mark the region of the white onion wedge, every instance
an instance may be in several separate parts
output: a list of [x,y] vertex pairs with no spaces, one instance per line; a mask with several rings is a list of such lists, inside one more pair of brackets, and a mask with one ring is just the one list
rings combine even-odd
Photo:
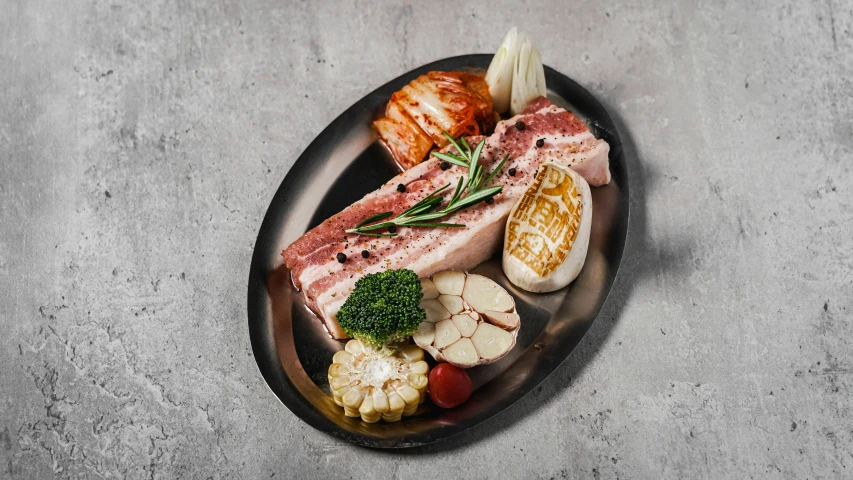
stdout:
[[518,52],[518,31],[516,27],[512,27],[504,38],[490,64],[485,77],[493,102],[493,110],[499,113],[505,113],[509,108],[510,104],[513,80],[513,74],[515,67],[515,63]]
[[532,100],[547,93],[543,66],[540,54],[532,38],[528,33],[523,31],[519,32],[516,27],[512,27],[504,38],[493,58],[487,71],[485,79],[488,85],[495,112],[502,114],[508,111],[513,115],[519,114],[527,105]]
[[540,96],[545,96],[547,92],[545,82],[544,69],[539,52],[530,36],[525,31],[518,35],[519,46],[518,55],[515,60],[510,103],[510,114],[516,115],[522,112],[529,102]]

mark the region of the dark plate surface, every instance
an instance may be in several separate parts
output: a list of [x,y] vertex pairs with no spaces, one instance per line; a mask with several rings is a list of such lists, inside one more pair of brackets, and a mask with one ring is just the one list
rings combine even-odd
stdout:
[[474,54],[436,61],[400,76],[364,97],[333,121],[304,151],[282,182],[267,211],[255,245],[248,287],[248,324],[253,351],[260,370],[271,389],[291,411],[312,426],[342,440],[369,447],[394,448],[417,446],[441,440],[474,426],[501,412],[537,386],[565,360],[592,324],[605,301],[619,268],[627,234],[629,206],[627,168],[621,141],[612,120],[598,101],[585,89],[567,77],[546,66],[545,71],[550,100],[574,112],[589,125],[594,135],[610,143],[611,184],[592,188],[593,220],[588,257],[579,278],[568,287],[550,294],[531,294],[512,287],[502,273],[499,255],[472,270],[497,280],[515,296],[522,323],[516,347],[506,356],[494,364],[468,369],[476,389],[469,401],[454,410],[442,410],[425,401],[416,414],[399,422],[370,424],[344,416],[341,408],[334,404],[329,393],[327,370],[334,352],[343,348],[343,343],[330,339],[319,321],[305,308],[301,293],[295,290],[280,255],[283,249],[309,229],[383,184],[399,171],[371,128],[371,120],[380,117],[391,94],[418,76],[432,70],[487,69],[492,55]]

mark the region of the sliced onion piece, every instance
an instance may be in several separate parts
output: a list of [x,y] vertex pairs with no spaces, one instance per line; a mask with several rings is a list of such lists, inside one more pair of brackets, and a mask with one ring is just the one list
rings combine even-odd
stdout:
[[486,74],[485,79],[489,87],[489,91],[493,101],[494,111],[501,114],[509,110],[513,80],[513,74],[515,67],[515,63],[518,53],[518,31],[516,27],[512,27],[504,38],[491,62]]
[[529,102],[541,96],[545,96],[547,92],[545,82],[544,69],[539,52],[530,36],[525,31],[518,36],[519,46],[518,55],[515,60],[511,93],[510,108],[510,114],[516,115],[522,112]]

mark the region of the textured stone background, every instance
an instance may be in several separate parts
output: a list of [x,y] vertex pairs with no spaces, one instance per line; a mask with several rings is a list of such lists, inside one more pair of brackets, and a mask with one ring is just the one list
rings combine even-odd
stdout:
[[[94,477],[409,478],[464,472],[470,478],[840,478],[853,476],[853,101],[853,6],[847,1],[648,2],[553,1],[535,8],[517,0],[472,6],[423,2],[418,5],[280,1],[202,2],[4,0],[0,2],[0,451],[0,478]],[[343,445],[305,425],[277,401],[258,373],[247,336],[245,305],[247,276],[255,235],[275,189],[302,149],[339,113],[378,85],[422,63],[457,54],[492,51],[512,23],[533,30],[546,62],[584,84],[606,104],[636,148],[637,165],[632,165],[632,216],[625,260],[612,296],[583,344],[553,376],[506,414],[450,442],[422,451],[390,454]]]

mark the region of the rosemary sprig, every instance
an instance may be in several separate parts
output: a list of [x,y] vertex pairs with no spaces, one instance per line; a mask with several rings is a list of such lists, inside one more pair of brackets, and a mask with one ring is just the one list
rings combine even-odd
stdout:
[[390,220],[384,220],[393,215],[391,211],[379,213],[364,220],[345,232],[375,237],[396,236],[396,232],[384,233],[375,232],[393,227],[463,228],[465,224],[438,222],[434,221],[460,210],[491,198],[502,191],[503,186],[485,187],[503,167],[508,158],[508,153],[484,180],[484,171],[479,159],[486,141],[482,139],[473,150],[462,136],[456,139],[443,132],[455,149],[457,154],[431,152],[431,155],[441,160],[467,169],[468,175],[459,178],[451,198],[443,208],[438,208],[442,202],[440,194],[450,187],[450,183],[442,186]]

